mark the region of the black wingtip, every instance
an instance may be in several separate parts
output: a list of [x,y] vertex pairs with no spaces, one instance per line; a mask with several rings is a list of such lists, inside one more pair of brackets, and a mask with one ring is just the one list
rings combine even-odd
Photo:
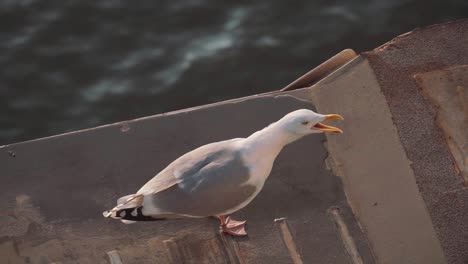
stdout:
[[158,221],[165,220],[165,218],[156,218],[151,216],[147,216],[143,214],[142,209],[142,207],[139,207],[135,208],[128,208],[120,210],[116,212],[116,217],[120,219],[132,221]]

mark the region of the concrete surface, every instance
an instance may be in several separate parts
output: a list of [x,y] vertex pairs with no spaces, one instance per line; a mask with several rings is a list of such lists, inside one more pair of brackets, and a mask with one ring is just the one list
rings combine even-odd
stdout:
[[450,67],[468,64],[468,20],[461,20],[415,30],[407,34],[400,36],[378,48],[363,55],[368,58],[375,73],[382,92],[387,102],[395,125],[407,156],[411,163],[417,184],[432,219],[433,224],[447,259],[448,263],[468,263],[468,191],[461,176],[458,172],[451,152],[446,142],[443,132],[436,122],[437,112],[435,108],[423,94],[414,76],[421,73],[444,69]]
[[316,85],[311,90],[313,101],[319,112],[335,111],[344,115],[345,121],[341,127],[345,133],[340,137],[328,137],[327,144],[330,155],[328,160],[335,173],[343,178],[347,198],[363,229],[370,241],[378,263],[445,263],[444,256],[424,203],[417,187],[413,172],[410,166],[411,162],[406,156],[387,104],[374,74],[367,60],[361,57],[356,59]]
[[326,153],[323,135],[313,135],[287,146],[279,156],[263,191],[248,207],[233,216],[248,221],[249,237],[232,239],[218,236],[218,222],[214,219],[179,220],[125,225],[115,220],[103,218],[101,212],[113,206],[118,197],[135,191],[155,174],[175,158],[196,147],[211,142],[236,137],[244,137],[278,119],[292,110],[313,107],[308,98],[308,90],[298,90],[290,92],[260,95],[187,110],[150,117],[7,146],[0,147],[0,212],[0,263],[109,263],[109,259],[121,259],[122,263],[293,263],[274,218],[286,217],[299,254],[304,263],[349,263],[350,259],[333,220],[327,210],[332,207],[338,207],[360,255],[366,263],[373,263],[373,257],[367,243],[347,204],[340,180],[325,168]]

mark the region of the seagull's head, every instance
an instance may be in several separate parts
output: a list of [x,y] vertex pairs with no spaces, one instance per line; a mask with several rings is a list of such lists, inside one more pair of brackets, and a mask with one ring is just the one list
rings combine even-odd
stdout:
[[336,114],[331,114],[323,115],[307,109],[301,109],[292,112],[286,115],[278,122],[284,130],[290,133],[302,136],[314,133],[343,133],[343,131],[338,128],[321,123],[330,120],[343,120],[343,116]]

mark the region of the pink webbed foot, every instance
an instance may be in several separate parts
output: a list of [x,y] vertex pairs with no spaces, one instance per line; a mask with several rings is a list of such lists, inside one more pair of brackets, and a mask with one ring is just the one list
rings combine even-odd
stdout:
[[234,220],[229,217],[221,216],[217,216],[221,223],[220,228],[223,232],[229,234],[233,236],[247,236],[247,232],[245,230],[246,221],[238,221]]

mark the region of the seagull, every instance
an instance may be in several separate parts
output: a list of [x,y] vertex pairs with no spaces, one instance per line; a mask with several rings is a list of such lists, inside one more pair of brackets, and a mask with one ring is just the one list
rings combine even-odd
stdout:
[[245,138],[237,138],[208,144],[195,149],[183,155],[171,163],[139,189],[136,193],[124,196],[117,200],[117,206],[110,210],[103,212],[104,217],[118,219],[127,224],[143,221],[153,221],[183,218],[192,218],[215,217],[219,219],[221,232],[236,236],[246,236],[245,226],[247,221],[239,221],[232,219],[229,215],[247,206],[260,192],[272,169],[273,163],[284,146],[307,135],[317,133],[344,133],[341,129],[320,123],[331,120],[343,120],[343,116],[336,114],[323,115],[307,109],[301,109],[289,113],[279,120]]

